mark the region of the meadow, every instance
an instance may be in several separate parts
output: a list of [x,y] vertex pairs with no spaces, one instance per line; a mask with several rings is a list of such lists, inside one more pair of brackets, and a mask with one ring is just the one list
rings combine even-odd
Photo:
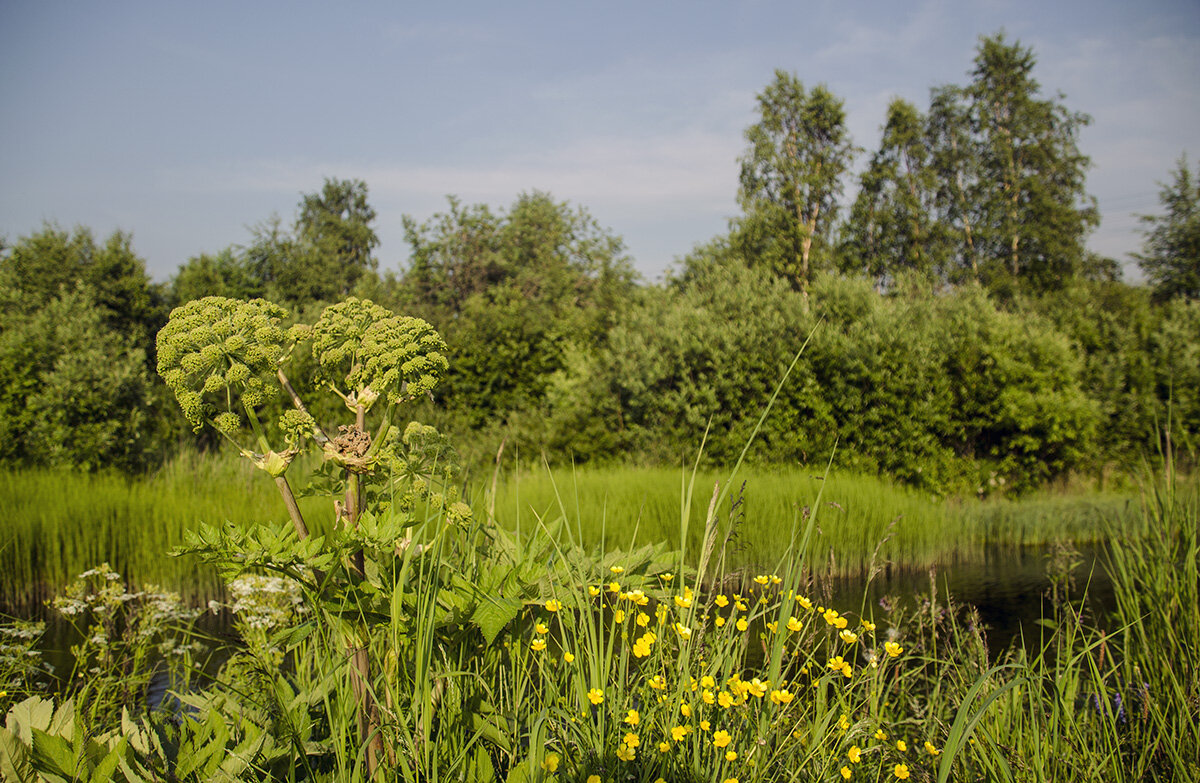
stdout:
[[[225,597],[224,585],[214,571],[187,559],[165,557],[200,523],[281,524],[286,518],[274,490],[247,461],[228,453],[181,456],[157,472],[144,476],[47,470],[0,472],[0,503],[7,511],[0,547],[0,607],[25,613],[51,597],[81,572],[106,561],[134,585],[156,585],[178,592],[194,606]],[[788,533],[821,493],[823,506],[806,564],[817,573],[848,576],[863,572],[872,558],[912,569],[979,558],[985,548],[1038,546],[1056,542],[1083,544],[1104,540],[1113,519],[1119,529],[1137,533],[1141,518],[1133,490],[1099,492],[1094,489],[1048,490],[1015,499],[943,499],[881,478],[835,471],[821,479],[812,469],[742,468],[721,514],[734,523],[730,565],[747,569],[773,567]],[[679,547],[682,490],[692,474],[680,468],[569,467],[509,469],[492,478],[468,481],[465,495],[477,513],[493,513],[498,524],[514,530],[564,518],[572,521],[573,535],[586,546],[629,550],[655,542]],[[332,512],[313,498],[299,498],[302,509],[318,530],[332,523]],[[689,552],[697,552],[705,507],[700,502],[691,507]],[[695,475],[696,486],[710,493],[728,474],[706,469]]]

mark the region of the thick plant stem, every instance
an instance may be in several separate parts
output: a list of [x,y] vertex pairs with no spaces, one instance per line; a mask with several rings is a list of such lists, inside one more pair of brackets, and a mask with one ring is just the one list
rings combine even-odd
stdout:
[[300,540],[308,539],[309,533],[306,525],[296,500],[285,477],[279,476],[275,478],[275,482],[282,496],[292,522]]
[[[370,663],[369,648],[352,644],[348,646],[347,655],[350,660],[352,686],[358,703],[356,716],[360,742],[367,745],[368,776],[373,779],[383,751],[382,737],[379,732],[379,710],[370,687]],[[348,529],[352,529],[357,525],[362,503],[361,490],[361,474],[348,470],[345,511],[346,515],[345,524]],[[365,573],[365,557],[361,549],[351,555],[351,570],[361,578]],[[356,408],[356,427],[360,432],[365,430],[365,408],[360,403]]]

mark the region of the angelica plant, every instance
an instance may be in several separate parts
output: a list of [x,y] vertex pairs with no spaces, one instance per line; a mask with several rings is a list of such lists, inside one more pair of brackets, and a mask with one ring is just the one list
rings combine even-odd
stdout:
[[[425,320],[397,315],[368,300],[352,298],[326,308],[314,325],[282,328],[288,312],[264,300],[241,301],[209,296],[176,309],[158,338],[159,372],[173,391],[187,419],[196,430],[211,426],[275,481],[284,500],[298,540],[274,537],[261,531],[202,530],[187,549],[217,563],[228,576],[254,568],[272,570],[302,586],[324,610],[322,617],[336,631],[346,652],[357,709],[359,744],[367,750],[367,768],[372,775],[384,757],[379,711],[373,692],[369,648],[371,617],[386,617],[392,607],[379,597],[384,586],[378,574],[389,566],[381,560],[369,568],[364,551],[393,556],[404,548],[396,519],[409,520],[414,503],[422,500],[454,522],[469,519],[471,510],[444,490],[454,477],[453,450],[435,429],[413,422],[402,431],[393,421],[397,407],[433,391],[448,367],[445,342]],[[311,536],[285,474],[295,458],[315,443],[323,460],[322,475],[334,494],[335,528],[323,536]],[[306,347],[313,353],[317,386],[338,396],[353,417],[350,423],[325,427],[315,420],[284,370],[290,356]],[[265,407],[282,390],[293,404],[269,428],[262,418]],[[374,432],[367,429],[367,414],[379,406],[383,409]],[[267,431],[279,431],[282,443],[271,444]],[[391,525],[378,520],[388,510]]]

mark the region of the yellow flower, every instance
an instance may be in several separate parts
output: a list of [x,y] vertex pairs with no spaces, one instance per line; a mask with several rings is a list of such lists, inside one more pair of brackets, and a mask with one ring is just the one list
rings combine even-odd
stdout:
[[680,707],[681,714],[685,717],[690,717],[692,713],[690,705],[686,703],[682,703]]
[[749,608],[748,605],[739,599],[735,603],[735,608],[739,611],[743,612],[747,612]]
[[546,644],[545,640],[541,638],[538,638],[533,640],[531,644],[531,649],[538,652],[542,651],[546,648]]
[[715,696],[712,691],[707,689],[702,692],[701,697],[702,701],[707,705],[711,705],[715,703]]
[[770,698],[772,702],[778,705],[784,705],[790,703],[795,696],[787,690],[773,690],[770,695]]
[[863,629],[868,632],[872,632],[876,629],[876,625],[872,622],[862,618],[861,622]]
[[738,778],[732,777],[726,779],[721,783],[739,783],[739,782]]
[[645,627],[648,625],[650,618],[646,613],[639,611],[635,619],[638,626]]
[[896,778],[903,780],[909,778],[909,770],[906,764],[896,764],[893,771]]
[[715,687],[715,682],[714,678],[710,675],[702,675],[700,682],[701,687],[706,688],[710,688]]
[[880,728],[874,733],[874,738],[881,741],[887,741],[887,734]]
[[587,696],[590,702],[594,705],[600,705],[604,700],[604,695],[602,689],[594,688],[588,692]]
[[628,745],[623,744],[617,748],[617,756],[621,761],[630,762],[634,760],[636,756],[636,750]]
[[586,783],[602,783],[600,776],[594,774],[587,777]]
[[744,618],[739,618],[736,623],[736,627],[739,632],[745,632],[748,627],[748,621]]
[[679,595],[674,596],[674,602],[678,607],[683,608],[689,608],[692,602],[690,598]]
[[546,602],[545,607],[547,611],[554,612],[558,612],[562,607],[562,602],[556,599],[551,599]]
[[618,609],[614,611],[614,621],[619,624],[624,622],[626,614],[624,610]]
[[568,664],[574,662],[575,656],[569,651],[564,651],[563,656],[563,660]]
[[906,752],[907,748],[906,743],[902,740],[898,740],[896,743],[896,747],[898,751],[902,752]]
[[629,731],[624,737],[624,744],[631,748],[635,748],[639,746],[640,742],[638,735]]
[[706,732],[710,731],[711,726],[709,720],[702,720],[700,723],[701,730]]
[[854,745],[849,750],[847,753],[848,760],[856,764],[861,762],[861,751],[858,746]]
[[858,635],[852,631],[846,630],[842,630],[839,632],[839,636],[846,644],[854,644],[858,639]]
[[598,586],[588,585],[588,592],[590,596],[595,597],[600,594],[601,590]]
[[848,620],[844,617],[839,617],[834,621],[834,626],[839,629],[845,629],[848,624]]
[[660,753],[667,753],[670,749],[670,745],[667,741],[662,741],[657,746]]
[[771,633],[776,633],[778,628],[778,622],[776,621],[766,622],[766,626]]
[[650,681],[649,683],[652,688],[659,690],[664,690],[667,686],[665,679],[660,675],[655,675]]
[[754,579],[755,582],[761,585],[768,585],[769,577],[765,575],[757,575]]
[[668,572],[661,574],[659,578],[665,582],[670,582],[674,577],[673,573]]
[[678,725],[671,728],[671,737],[676,742],[681,742],[690,730],[690,727]]
[[726,730],[719,730],[714,733],[712,743],[715,748],[725,748],[731,743],[732,739],[731,735]]
[[840,730],[844,732],[848,730],[850,726],[849,716],[844,712],[840,717],[837,725]]
[[729,602],[727,597],[723,594],[718,594],[714,600],[714,603],[719,607],[723,608],[727,606]]
[[852,772],[850,768],[846,766],[842,766],[840,770],[840,774],[845,780],[849,780],[852,776]]
[[772,585],[777,585],[781,584],[782,580],[778,575],[772,574],[768,576]]
[[715,623],[716,627],[723,627],[726,623],[726,618],[722,616],[717,616],[715,619]]
[[637,710],[629,709],[623,722],[636,727],[640,721],[640,716]]
[[685,639],[689,638],[692,632],[690,628],[679,623],[675,623],[675,629],[679,635],[681,637]]
[[787,627],[790,632],[799,632],[803,628],[802,622],[792,615],[787,622]]
[[736,761],[738,755],[735,750],[730,749],[725,754],[725,759],[730,762]]
[[895,658],[896,657],[903,653],[903,648],[897,642],[886,642],[884,646],[885,650],[889,657]]
[[755,677],[751,682],[747,684],[747,689],[749,693],[757,698],[760,698],[766,694],[768,684]]
[[539,621],[535,625],[535,632],[540,635],[544,635],[549,632],[549,628],[543,623]]
[[835,609],[830,608],[823,613],[823,616],[828,625],[835,625],[838,618],[839,618],[839,614]]
[[542,769],[550,773],[553,773],[557,771],[560,761],[559,756],[555,753],[551,752],[546,754],[541,764]]
[[796,599],[797,603],[801,605],[804,609],[808,610],[812,610],[812,604],[810,600],[806,597],[801,596]]
[[619,565],[615,565],[610,567],[609,571],[615,575],[619,575],[625,572],[625,568]]
[[620,586],[618,582],[614,581],[608,584],[608,591],[617,594],[621,593],[620,592]]
[[718,704],[722,707],[728,709],[734,704],[734,700],[730,693],[726,691],[720,691],[717,698]]
[[924,746],[925,750],[932,756],[937,756],[942,752],[937,748],[930,741],[925,741]]

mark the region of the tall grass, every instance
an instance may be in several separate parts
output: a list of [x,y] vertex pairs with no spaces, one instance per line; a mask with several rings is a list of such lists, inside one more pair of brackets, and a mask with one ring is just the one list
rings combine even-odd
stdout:
[[[877,477],[836,473],[822,479],[812,469],[743,469],[720,513],[732,521],[735,538],[730,564],[745,567],[771,566],[797,520],[806,518],[820,494],[819,520],[806,554],[807,564],[825,573],[844,574],[861,572],[874,556],[917,568],[980,557],[986,547],[1042,545],[1057,541],[1092,542],[1104,539],[1110,530],[1107,520],[1116,519],[1118,528],[1136,528],[1139,516],[1133,497],[1117,494],[1062,495],[1049,492],[1017,500],[945,500]],[[513,527],[566,514],[583,531],[585,545],[626,548],[652,542],[665,542],[672,547],[680,546],[680,471],[668,469],[578,468],[572,471],[529,471],[508,476],[497,488],[496,513],[499,523]],[[705,508],[699,503],[690,508],[688,552],[697,552]],[[710,488],[725,476],[711,471],[697,473],[696,485]],[[567,498],[561,510],[558,505],[559,496]]]
[[[193,558],[171,558],[165,554],[183,542],[183,533],[203,521],[260,524],[287,521],[276,491],[246,461],[225,456],[195,456],[181,457],[149,477],[129,477],[113,473],[84,474],[76,472],[41,470],[0,472],[0,506],[4,514],[0,527],[0,608],[10,611],[30,608],[57,592],[77,574],[105,561],[136,585],[157,584],[178,590],[191,600],[200,602],[222,595],[223,588],[214,571],[197,566]],[[306,512],[320,519],[319,509],[302,499]]]
[[[156,583],[201,602],[222,596],[222,586],[211,571],[196,567],[191,560],[165,557],[198,522],[286,523],[275,490],[243,459],[226,454],[182,457],[149,477],[132,478],[109,473],[85,474],[37,470],[0,472],[0,609],[26,609],[55,593],[79,572],[105,561],[137,585]],[[1140,526],[1136,505],[1130,497],[1114,493],[1077,495],[1049,492],[1017,500],[946,500],[876,477],[836,473],[823,480],[807,469],[742,469],[719,513],[735,523],[728,565],[741,568],[770,567],[797,519],[804,519],[821,491],[821,510],[807,554],[807,565],[823,573],[860,573],[879,546],[878,556],[912,568],[980,557],[985,547],[1034,545],[1063,540],[1081,543],[1102,539],[1108,532],[1103,519],[1118,518],[1118,529]],[[680,470],[584,467],[571,470],[513,472],[499,477],[494,507],[496,522],[513,530],[567,515],[587,546],[626,549],[651,543],[680,544]],[[706,502],[691,506],[686,552],[698,553]],[[329,523],[330,510],[301,497],[303,511],[318,527]],[[698,495],[706,495],[723,474],[703,470],[694,477]],[[473,504],[482,512],[484,492],[477,488]]]

